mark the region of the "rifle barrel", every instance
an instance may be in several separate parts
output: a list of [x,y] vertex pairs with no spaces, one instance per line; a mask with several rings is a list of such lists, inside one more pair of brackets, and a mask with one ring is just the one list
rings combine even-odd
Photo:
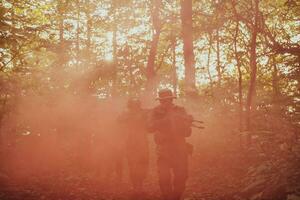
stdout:
[[206,127],[198,126],[193,124],[192,127],[200,129],[204,129]]
[[203,121],[199,120],[194,120],[193,118],[193,122],[201,123],[205,123]]

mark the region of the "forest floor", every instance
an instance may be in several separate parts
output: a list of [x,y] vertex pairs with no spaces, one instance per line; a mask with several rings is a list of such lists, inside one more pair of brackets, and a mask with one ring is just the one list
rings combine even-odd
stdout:
[[[115,174],[110,181],[101,182],[95,173],[85,171],[84,173],[76,171],[62,169],[58,172],[54,173],[49,172],[39,173],[32,172],[24,177],[20,179],[13,178],[9,176],[3,175],[1,183],[0,196],[0,200],[82,200],[128,200],[135,199],[156,200],[160,199],[160,195],[156,171],[155,154],[153,151],[150,156],[150,167],[149,174],[145,183],[144,192],[138,197],[134,195],[128,180],[127,166],[125,165],[123,181],[121,182],[116,181]],[[190,159],[189,179],[188,180],[184,199],[195,200],[212,200],[233,199],[238,190],[243,172],[242,168],[239,163],[235,163],[236,159],[232,159],[225,155],[214,151],[204,151],[196,146],[194,154]]]
[[[159,199],[159,190],[156,177],[151,177],[146,180],[143,194],[138,198],[134,196],[130,184],[126,181],[119,183],[113,180],[109,183],[104,184],[97,180],[97,178],[90,174],[62,174],[46,174],[38,176],[32,176],[27,178],[27,180],[19,181],[10,180],[3,184],[0,191],[0,200],[33,200],[37,199],[46,200],[74,200],[79,199],[102,200],[111,200],[116,199],[124,200],[137,199],[154,200]],[[209,200],[218,199],[231,199],[228,197],[233,197],[236,190],[236,184],[239,180],[232,175],[228,174],[224,175],[216,165],[210,166],[206,163],[202,162],[204,167],[195,168],[191,170],[185,194],[185,199],[196,199],[205,199]]]

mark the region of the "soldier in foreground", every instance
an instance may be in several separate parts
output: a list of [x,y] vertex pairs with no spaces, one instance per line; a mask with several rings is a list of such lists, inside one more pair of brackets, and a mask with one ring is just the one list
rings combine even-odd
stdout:
[[147,116],[146,118],[147,111],[141,107],[141,102],[137,99],[130,99],[127,104],[127,111],[122,114],[119,118],[119,121],[121,125],[122,129],[121,131],[125,134],[125,141],[126,155],[128,163],[130,179],[134,190],[135,195],[141,195],[143,191],[143,183],[146,177],[148,169],[149,157],[147,130],[146,122]]
[[191,124],[192,120],[186,120],[192,118],[186,112],[184,108],[173,104],[173,99],[177,98],[173,94],[171,90],[166,89],[159,91],[157,100],[158,98],[160,104],[152,110],[149,121],[149,131],[154,132],[154,138],[157,145],[157,153],[158,161],[157,159],[159,181],[160,189],[164,200],[180,200],[183,194],[188,175],[188,156],[192,151],[192,146],[185,141],[185,138],[191,136]]

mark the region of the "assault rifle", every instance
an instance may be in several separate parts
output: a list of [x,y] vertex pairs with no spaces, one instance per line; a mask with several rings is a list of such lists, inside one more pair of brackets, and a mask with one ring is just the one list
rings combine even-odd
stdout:
[[[192,120],[191,124],[192,122],[192,127],[200,129],[204,129],[204,126],[196,125],[199,124],[203,124],[204,122],[200,120],[194,119],[192,115],[191,118],[192,116]],[[193,124],[193,123],[197,123],[198,124]]]
[[[197,128],[200,129],[204,129],[205,127],[199,125],[199,124],[203,124],[204,123],[203,121],[194,119],[192,115],[187,115],[183,116],[179,114],[172,114],[173,117],[177,118],[177,120],[178,120],[182,122],[182,121],[187,124],[191,127]],[[158,116],[163,116],[165,115],[165,111],[163,110],[162,110],[156,114],[160,115]],[[198,124],[195,124],[196,123]]]
[[[188,121],[189,124],[190,122],[191,126],[192,127],[200,129],[204,129],[205,127],[198,125],[199,124],[203,124],[204,122],[203,121],[194,119],[192,115],[187,115],[189,116],[184,119]],[[197,123],[197,124],[193,124],[193,123]]]

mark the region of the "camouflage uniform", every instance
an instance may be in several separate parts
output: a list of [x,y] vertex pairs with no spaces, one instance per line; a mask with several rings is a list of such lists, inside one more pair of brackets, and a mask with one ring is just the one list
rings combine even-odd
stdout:
[[[126,149],[126,153],[128,162],[130,179],[135,190],[142,191],[142,186],[147,174],[149,162],[149,154],[147,134],[146,127],[146,119],[147,111],[141,108],[138,100],[130,100],[128,103],[128,110],[121,115],[119,119],[121,123],[122,131],[124,131],[126,135],[125,143]],[[131,104],[137,104],[135,105],[129,105]]]
[[[157,152],[158,158],[157,162],[158,168],[159,183],[163,198],[166,200],[179,200],[184,192],[187,179],[188,175],[188,156],[191,151],[191,146],[184,140],[191,135],[191,128],[186,119],[188,116],[184,108],[173,104],[170,104],[167,108],[161,105],[154,108],[151,114],[149,124],[150,131],[155,132],[154,137],[155,141],[157,145]],[[174,177],[171,176],[172,172]]]

